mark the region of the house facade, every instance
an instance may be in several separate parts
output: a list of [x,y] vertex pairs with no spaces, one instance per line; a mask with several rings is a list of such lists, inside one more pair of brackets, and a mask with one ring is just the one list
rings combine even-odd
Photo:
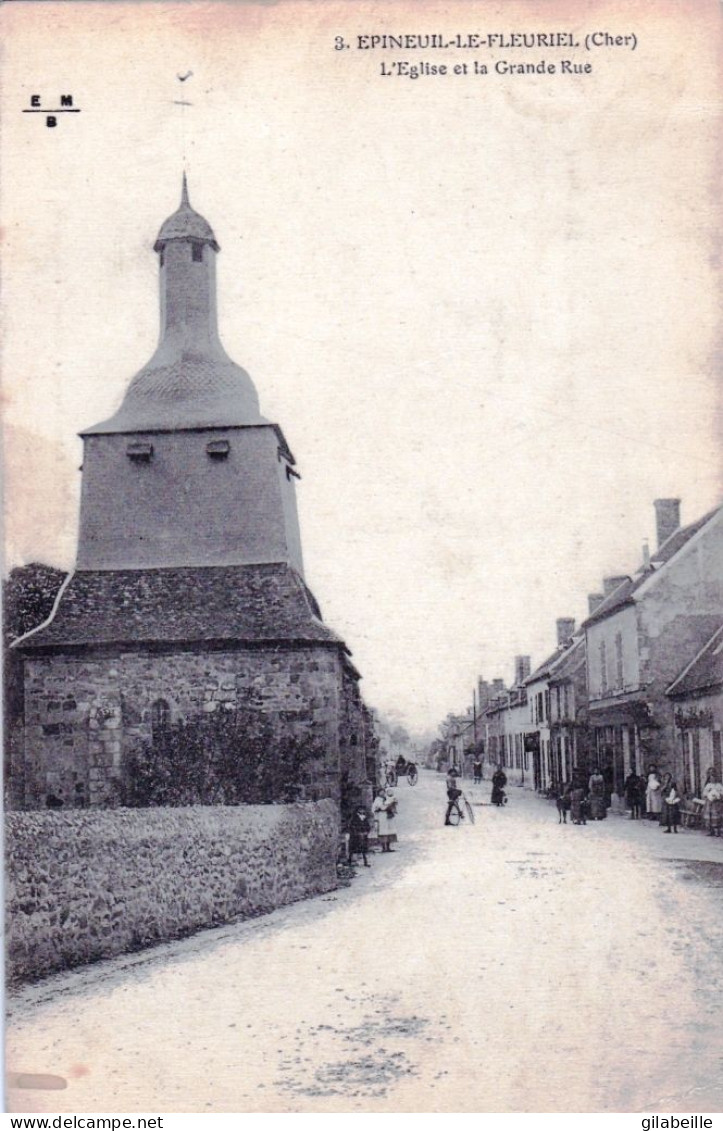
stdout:
[[591,761],[602,769],[613,793],[621,794],[626,775],[632,770],[643,773],[651,763],[677,776],[680,770],[673,703],[667,692],[681,670],[681,659],[695,657],[719,626],[723,610],[723,507],[719,507],[684,528],[679,523],[679,499],[662,499],[655,502],[659,546],[634,575],[607,579],[605,597],[584,624],[587,662],[589,720],[591,731]]
[[713,770],[718,781],[723,780],[722,746],[723,716],[723,625],[721,625],[694,659],[680,673],[667,690],[667,695],[671,702],[677,743],[676,762],[680,779],[678,783],[687,795],[700,798],[702,789],[709,771]]

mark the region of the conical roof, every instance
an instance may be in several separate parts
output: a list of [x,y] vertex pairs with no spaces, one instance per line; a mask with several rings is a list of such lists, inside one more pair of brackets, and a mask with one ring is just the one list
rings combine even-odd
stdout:
[[189,239],[209,243],[216,251],[220,250],[213,231],[209,223],[197,212],[190,205],[186,173],[183,173],[181,203],[179,207],[162,225],[154,246],[156,252],[160,251],[165,243],[170,240]]
[[[82,434],[225,427],[268,423],[260,413],[258,394],[248,373],[227,355],[218,336],[213,289],[214,255],[203,261],[205,268],[196,273],[191,260],[174,268],[173,282],[167,282],[166,301],[168,309],[174,304],[174,317],[169,320],[162,310],[161,340],[153,356],[133,379],[117,412],[110,418],[86,430]],[[161,253],[169,241],[202,241],[218,251],[214,233],[207,221],[190,207],[185,173],[180,207],[162,225],[154,248]]]

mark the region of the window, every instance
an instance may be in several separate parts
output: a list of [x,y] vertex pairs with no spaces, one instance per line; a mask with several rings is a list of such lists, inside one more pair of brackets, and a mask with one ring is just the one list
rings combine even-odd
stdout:
[[226,440],[214,440],[208,442],[206,446],[206,452],[212,459],[220,461],[227,458],[230,450],[230,443]]
[[128,443],[126,448],[127,456],[130,460],[136,463],[149,463],[153,456],[153,446],[150,442],[140,441],[133,441]]
[[608,689],[607,664],[606,647],[606,641],[602,640],[599,647],[600,669],[600,685],[602,693],[605,694]]
[[622,634],[618,632],[615,638],[616,664],[616,679],[618,688],[622,689],[624,685],[623,650]]
[[170,707],[167,701],[163,699],[159,699],[152,704],[151,711],[151,727],[152,741],[156,743],[166,738],[168,734],[170,723]]
[[203,262],[203,244],[198,242],[192,242],[192,262]]

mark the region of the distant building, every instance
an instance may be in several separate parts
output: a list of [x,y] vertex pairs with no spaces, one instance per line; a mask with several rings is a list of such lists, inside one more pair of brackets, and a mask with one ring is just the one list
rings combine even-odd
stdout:
[[550,702],[550,762],[554,778],[558,784],[571,781],[575,776],[587,780],[589,769],[589,736],[585,640],[583,635],[576,635],[550,667],[549,678]]
[[592,761],[604,770],[614,791],[620,795],[626,775],[633,769],[643,773],[651,763],[678,776],[683,769],[678,756],[673,700],[667,693],[681,672],[681,667],[695,658],[720,625],[723,614],[723,507],[718,507],[686,527],[680,527],[680,502],[676,499],[660,499],[655,502],[658,546],[634,575],[606,578],[604,596],[583,625],[586,645]]
[[140,750],[162,745],[173,727],[234,711],[272,723],[276,735],[313,740],[318,753],[300,781],[304,796],[359,796],[374,765],[372,723],[358,692],[359,675],[342,640],[325,623],[304,578],[295,493],[298,468],[280,426],[261,416],[257,392],[248,374],[225,354],[216,326],[216,237],[208,222],[191,207],[184,175],[181,205],[163,224],[154,246],[160,271],[161,338],[155,354],[131,382],[114,416],[83,431],[83,475],[77,562],[48,621],[15,643],[24,660],[25,712],[25,806],[43,807],[50,797],[68,807],[122,804]]
[[577,643],[574,639],[575,619],[565,617],[556,620],[557,649],[525,679],[528,709],[527,727],[523,741],[531,760],[532,777],[528,784],[535,789],[556,788],[571,776],[576,746],[573,728],[569,726],[569,710],[576,710],[574,693],[570,698],[570,686],[574,692],[572,676],[577,660],[570,660],[573,653],[579,658]]

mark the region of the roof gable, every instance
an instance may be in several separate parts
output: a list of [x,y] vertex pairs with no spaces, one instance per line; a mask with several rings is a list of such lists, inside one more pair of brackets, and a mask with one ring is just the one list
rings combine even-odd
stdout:
[[698,654],[681,672],[667,689],[666,694],[678,697],[723,685],[723,625],[720,626]]
[[694,522],[675,531],[651,557],[650,564],[644,567],[609,594],[583,623],[581,627],[586,628],[614,613],[626,605],[634,603],[648,583],[655,584],[658,573],[682,551],[704,528],[718,517],[723,516],[723,506],[718,506]]

